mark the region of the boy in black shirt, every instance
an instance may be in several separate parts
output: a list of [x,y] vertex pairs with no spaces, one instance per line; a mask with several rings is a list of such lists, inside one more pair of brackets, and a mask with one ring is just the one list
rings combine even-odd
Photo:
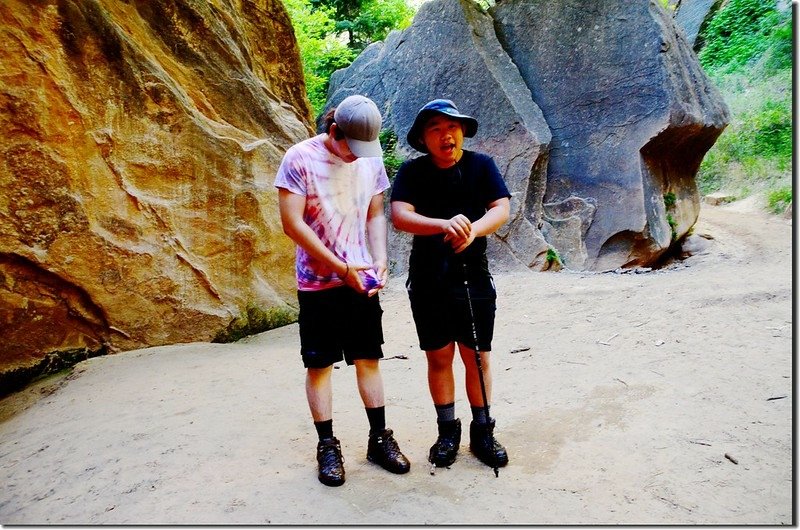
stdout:
[[[453,370],[456,343],[466,371],[466,391],[474,415],[470,428],[470,449],[481,461],[494,468],[506,465],[508,461],[507,450],[493,438],[494,421],[489,417],[488,406],[491,399],[491,375],[489,357],[494,325],[496,292],[486,257],[486,236],[497,230],[509,217],[509,192],[492,158],[487,155],[462,149],[463,138],[475,136],[478,125],[474,118],[460,113],[451,100],[436,99],[421,108],[407,136],[408,144],[427,155],[403,163],[398,171],[391,196],[392,221],[395,228],[414,234],[409,266],[407,288],[421,349],[426,351],[428,363],[428,385],[437,412],[438,438],[430,450],[429,461],[440,468],[454,463],[460,445],[461,423],[455,416],[455,394]],[[483,374],[479,372],[474,347],[473,318]],[[481,388],[481,374],[485,383],[486,403]]]

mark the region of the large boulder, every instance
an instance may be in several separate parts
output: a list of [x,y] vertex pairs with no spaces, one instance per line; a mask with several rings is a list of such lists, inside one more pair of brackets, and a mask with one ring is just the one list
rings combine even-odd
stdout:
[[717,11],[723,2],[723,0],[680,0],[675,7],[674,18],[677,25],[682,28],[690,45],[694,48],[697,42],[697,38],[702,28],[713,16]]
[[252,321],[291,314],[294,297],[293,244],[282,233],[272,180],[285,149],[311,134],[313,121],[306,98],[298,49],[287,13],[278,0],[143,0],[122,2],[115,0],[4,0],[0,13],[0,135],[0,321],[0,384],[6,391],[15,379],[40,370],[59,352],[80,352],[84,355],[171,343],[211,340]]
[[[489,256],[496,270],[545,267],[548,246],[539,230],[548,148],[551,134],[524,81],[496,37],[492,19],[471,0],[433,0],[422,5],[411,26],[401,32],[392,32],[384,42],[372,44],[346,69],[338,71],[332,76],[326,110],[353,93],[365,94],[376,102],[384,115],[383,127],[397,133],[399,154],[407,158],[421,155],[406,144],[406,135],[420,107],[430,100],[440,98],[452,99],[461,111],[476,117],[479,123],[478,136],[465,142],[465,148],[489,153],[494,157],[512,194],[510,220],[489,240]],[[392,273],[399,274],[407,268],[409,237],[391,230],[389,249]]]
[[[390,34],[386,41],[369,46],[350,67],[333,74],[327,108],[356,92],[372,97],[384,111],[385,127],[397,133],[402,156],[417,156],[404,141],[419,106],[436,97],[452,98],[461,109],[476,116],[481,124],[476,138],[465,146],[494,155],[513,193],[511,219],[490,241],[490,256],[499,270],[521,266],[547,268],[546,250],[554,246],[566,267],[576,270],[606,270],[625,266],[652,265],[693,226],[699,212],[699,197],[694,179],[703,157],[730,120],[727,107],[703,71],[685,37],[658,2],[578,1],[504,0],[486,13],[468,0],[434,0],[424,4],[408,29]],[[409,237],[394,233],[390,234],[390,259],[395,273],[404,271]]]
[[518,67],[553,132],[544,200],[544,235],[559,251],[566,267],[578,270],[606,270],[620,267],[652,264],[693,226],[699,214],[700,203],[695,177],[703,157],[730,120],[726,105],[701,68],[687,40],[657,0],[627,2],[600,0],[589,3],[579,0],[504,0],[491,10],[502,45]]

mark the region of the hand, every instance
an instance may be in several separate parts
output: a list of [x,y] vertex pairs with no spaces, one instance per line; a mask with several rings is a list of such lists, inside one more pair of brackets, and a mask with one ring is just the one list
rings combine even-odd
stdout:
[[347,269],[344,274],[340,276],[344,283],[355,290],[360,293],[366,293],[367,289],[361,276],[360,271],[371,269],[372,267],[366,264],[347,263]]
[[387,265],[385,261],[381,261],[373,263],[373,268],[376,272],[376,276],[379,282],[379,284],[368,291],[368,296],[372,296],[375,294],[385,286],[388,280],[388,269]]
[[467,237],[462,239],[451,239],[450,243],[456,254],[463,251],[474,241],[475,237],[475,232],[470,230],[470,233]]
[[472,226],[470,221],[464,214],[459,214],[444,222],[443,231],[445,235],[444,241],[448,241],[452,239],[466,239],[472,231]]

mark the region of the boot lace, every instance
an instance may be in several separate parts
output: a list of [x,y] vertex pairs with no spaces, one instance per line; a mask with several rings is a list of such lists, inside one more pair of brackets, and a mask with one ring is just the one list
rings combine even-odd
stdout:
[[323,467],[327,468],[340,465],[344,463],[344,458],[341,453],[340,444],[335,441],[327,441],[321,443],[318,449],[318,460]]

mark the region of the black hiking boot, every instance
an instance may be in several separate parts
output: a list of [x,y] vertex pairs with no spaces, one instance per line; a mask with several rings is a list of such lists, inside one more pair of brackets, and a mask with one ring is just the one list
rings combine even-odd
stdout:
[[438,438],[429,451],[429,460],[435,467],[449,467],[456,459],[458,450],[460,446],[461,432],[461,424],[460,419],[455,419],[451,421],[437,422],[438,430]]
[[318,477],[321,482],[328,486],[341,486],[345,481],[345,471],[343,466],[344,460],[341,452],[340,443],[336,437],[322,439],[318,444],[317,449],[317,459],[319,467],[319,473]]
[[396,441],[393,436],[393,431],[389,429],[384,429],[383,431],[369,436],[367,456],[368,460],[379,465],[388,471],[397,474],[402,474],[407,473],[410,469],[410,464],[406,457],[402,454]]
[[494,437],[493,432],[496,421],[492,420],[486,424],[479,424],[473,421],[470,426],[470,451],[480,460],[485,464],[491,467],[504,467],[508,462],[508,456],[506,450]]

